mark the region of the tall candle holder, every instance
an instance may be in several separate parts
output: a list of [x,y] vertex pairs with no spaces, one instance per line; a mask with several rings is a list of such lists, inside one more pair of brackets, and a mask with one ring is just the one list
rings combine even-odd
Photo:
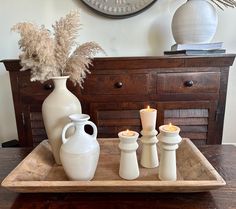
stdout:
[[177,180],[176,161],[176,150],[177,150],[179,146],[178,145],[181,141],[182,139],[179,134],[180,130],[180,128],[176,126],[170,124],[168,125],[164,125],[159,127],[160,132],[157,137],[159,141],[161,149],[160,163],[159,170],[159,176],[160,180],[166,180],[173,181]]
[[139,134],[137,133],[138,132],[126,130],[128,131],[123,131],[118,133],[119,138],[120,140],[119,147],[121,151],[120,163],[119,172],[119,176],[124,179],[128,180],[132,180],[137,178],[139,175],[139,170],[136,152],[138,145],[137,141]]
[[158,141],[156,136],[158,132],[155,130],[156,124],[156,123],[157,110],[149,107],[149,106],[145,109],[140,110],[140,114],[143,131],[142,129],[141,133],[142,135],[141,140],[143,147],[142,145],[141,159],[140,163],[143,167],[148,168],[154,168],[158,166],[159,164],[158,157],[157,148],[156,144]]

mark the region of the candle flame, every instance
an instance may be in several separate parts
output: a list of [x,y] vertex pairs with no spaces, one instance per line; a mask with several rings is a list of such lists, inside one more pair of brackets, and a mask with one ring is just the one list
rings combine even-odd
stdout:
[[151,109],[149,105],[148,105],[146,109],[147,112],[152,112],[154,110],[152,109]]
[[128,128],[126,131],[123,131],[123,135],[126,136],[134,136],[136,134],[134,132],[129,130]]
[[173,123],[169,123],[168,128],[170,131],[176,131],[177,130],[175,126],[173,125],[171,124]]
[[163,130],[171,132],[174,132],[178,131],[178,127],[177,127],[173,125],[172,124],[172,123],[167,124],[169,125],[164,125]]

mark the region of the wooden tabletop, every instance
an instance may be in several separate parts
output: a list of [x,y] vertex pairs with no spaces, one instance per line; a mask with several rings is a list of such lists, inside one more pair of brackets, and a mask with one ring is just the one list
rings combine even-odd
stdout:
[[[201,193],[188,193],[184,194],[172,193],[65,193],[55,194],[57,193],[20,194],[8,191],[4,188],[0,188],[0,209],[14,209],[18,208],[23,209],[69,209],[75,208],[86,209],[101,208],[117,209],[121,208],[146,209],[146,208],[177,209],[236,209],[236,162],[235,158],[236,154],[236,147],[231,145],[208,145],[199,148],[209,161],[226,181],[227,185],[217,190]],[[31,150],[28,148],[0,148],[0,180],[2,181],[8,174]]]

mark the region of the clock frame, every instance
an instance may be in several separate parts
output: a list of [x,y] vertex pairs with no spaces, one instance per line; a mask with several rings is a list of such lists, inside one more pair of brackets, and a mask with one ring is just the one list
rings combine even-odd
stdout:
[[151,7],[157,0],[82,0],[82,2],[95,12],[101,15],[111,18],[126,18],[131,17],[140,13]]

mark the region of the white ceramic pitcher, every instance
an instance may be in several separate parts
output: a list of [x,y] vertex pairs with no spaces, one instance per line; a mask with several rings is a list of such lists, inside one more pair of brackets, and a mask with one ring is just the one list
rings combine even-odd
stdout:
[[[68,117],[73,121],[68,124],[63,128],[62,135],[62,141],[63,143],[60,150],[60,158],[64,169],[69,179],[74,180],[91,180],[94,176],[96,170],[100,152],[100,148],[97,139],[97,128],[95,124],[89,120],[90,116],[85,114],[73,114]],[[73,135],[68,138],[65,137],[66,132],[69,128],[75,126],[75,131]],[[86,125],[90,125],[93,129],[93,134],[91,135],[85,132],[84,127]]]

